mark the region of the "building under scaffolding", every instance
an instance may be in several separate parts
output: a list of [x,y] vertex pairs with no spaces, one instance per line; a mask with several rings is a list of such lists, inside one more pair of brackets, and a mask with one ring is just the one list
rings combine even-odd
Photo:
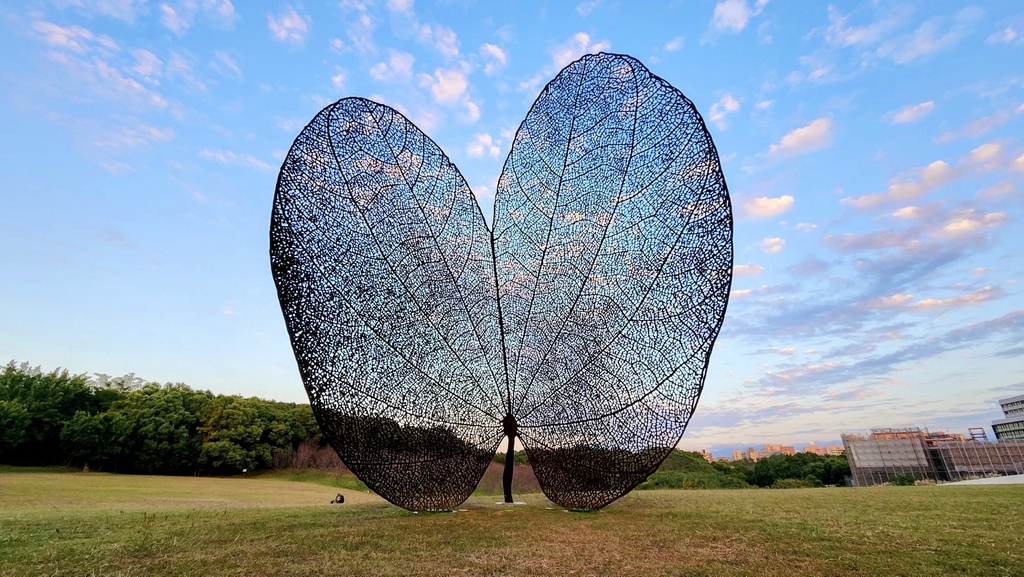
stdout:
[[866,486],[888,482],[897,475],[910,474],[917,480],[952,481],[991,475],[1024,474],[1024,440],[1004,440],[989,442],[982,429],[971,429],[971,438],[915,428],[899,429],[874,429],[870,435],[843,434],[842,438],[855,486]]

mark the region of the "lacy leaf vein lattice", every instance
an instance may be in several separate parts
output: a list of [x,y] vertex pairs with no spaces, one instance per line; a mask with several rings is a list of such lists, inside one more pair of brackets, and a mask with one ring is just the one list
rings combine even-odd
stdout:
[[726,311],[733,259],[731,205],[716,149],[699,113],[683,94],[627,55],[601,54],[585,56],[564,69],[544,88],[518,130],[496,188],[493,225],[489,229],[465,179],[437,145],[398,111],[370,100],[348,97],[326,107],[299,134],[280,169],[271,224],[271,266],[300,372],[322,431],[345,463],[366,485],[392,503],[413,510],[449,509],[463,502],[474,490],[504,437],[520,439],[547,498],[567,508],[600,508],[625,494],[651,474],[680,440],[701,393],[711,351]]

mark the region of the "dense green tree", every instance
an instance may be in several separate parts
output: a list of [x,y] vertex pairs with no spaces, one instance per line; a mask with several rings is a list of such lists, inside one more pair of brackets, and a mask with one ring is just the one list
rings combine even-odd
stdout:
[[24,429],[24,435],[16,435],[20,441],[7,448],[7,452],[0,455],[0,459],[13,463],[34,464],[52,464],[64,462],[66,457],[61,448],[61,432],[65,423],[80,411],[92,414],[102,410],[113,400],[110,395],[97,396],[97,390],[85,375],[71,375],[65,370],[58,369],[48,373],[26,364],[16,365],[12,360],[0,374],[0,401],[5,401],[10,417],[20,410],[10,408],[15,401],[29,416],[29,424]]
[[30,414],[20,402],[16,400],[0,400],[0,461],[4,455],[9,455],[22,445],[28,436],[28,430],[31,420]]

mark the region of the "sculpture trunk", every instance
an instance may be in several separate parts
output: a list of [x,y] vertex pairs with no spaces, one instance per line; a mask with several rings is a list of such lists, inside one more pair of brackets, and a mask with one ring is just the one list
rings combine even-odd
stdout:
[[504,467],[503,476],[504,503],[513,503],[512,492],[512,484],[515,454],[514,447],[515,439],[517,435],[517,424],[512,414],[507,414],[503,421],[504,431],[508,439],[508,443]]

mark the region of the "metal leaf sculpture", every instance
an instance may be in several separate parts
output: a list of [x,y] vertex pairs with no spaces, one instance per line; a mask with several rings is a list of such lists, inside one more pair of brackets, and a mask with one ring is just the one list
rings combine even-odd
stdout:
[[[588,54],[564,69],[544,88],[518,130],[496,189],[493,228],[489,229],[466,181],[438,146],[396,110],[362,98],[345,98],[323,109],[298,136],[284,162],[277,185],[271,227],[271,266],[299,369],[321,429],[344,462],[367,486],[394,504],[413,510],[443,510],[458,506],[472,493],[504,437],[522,441],[544,493],[555,503],[573,509],[599,509],[630,491],[650,475],[679,442],[701,393],[711,351],[726,310],[732,267],[732,209],[715,147],[698,112],[684,95],[628,55]],[[505,465],[505,498],[511,501],[511,455]]]

